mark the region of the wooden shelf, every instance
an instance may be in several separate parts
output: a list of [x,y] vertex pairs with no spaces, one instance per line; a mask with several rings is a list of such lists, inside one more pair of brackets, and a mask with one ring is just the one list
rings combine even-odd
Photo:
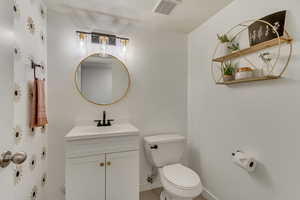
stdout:
[[259,77],[244,79],[236,80],[221,82],[217,82],[216,84],[230,85],[234,84],[243,83],[256,81],[271,80],[280,78],[280,76],[276,76],[270,75],[269,76]]
[[[270,40],[253,46],[245,49],[241,50],[235,52],[222,57],[216,58],[212,60],[215,62],[223,62],[231,59],[236,58],[249,54],[268,48],[278,45],[278,38],[277,38]],[[292,41],[292,39],[291,38],[281,37],[279,38],[281,43],[288,43]]]

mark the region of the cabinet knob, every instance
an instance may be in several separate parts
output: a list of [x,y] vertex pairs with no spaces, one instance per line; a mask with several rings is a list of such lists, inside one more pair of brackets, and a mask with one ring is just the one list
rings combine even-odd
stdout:
[[98,165],[101,167],[105,166],[104,165],[104,163],[102,162]]
[[111,166],[111,162],[109,160],[107,163],[107,166]]

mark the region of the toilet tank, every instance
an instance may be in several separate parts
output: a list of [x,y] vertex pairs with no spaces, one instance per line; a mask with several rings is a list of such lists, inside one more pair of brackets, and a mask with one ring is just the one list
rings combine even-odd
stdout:
[[183,155],[185,147],[185,137],[180,135],[172,134],[167,134],[169,135],[163,134],[165,135],[161,135],[149,136],[144,138],[144,143],[146,155],[147,158],[152,165],[156,167],[162,167],[166,165],[177,163],[179,163]]

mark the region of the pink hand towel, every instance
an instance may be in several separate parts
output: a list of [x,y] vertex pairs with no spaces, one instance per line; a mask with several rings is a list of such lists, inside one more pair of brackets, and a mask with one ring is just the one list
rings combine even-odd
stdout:
[[45,98],[45,81],[43,80],[34,80],[32,87],[32,93],[31,112],[31,119],[30,126],[31,128],[44,126],[48,123],[46,111]]

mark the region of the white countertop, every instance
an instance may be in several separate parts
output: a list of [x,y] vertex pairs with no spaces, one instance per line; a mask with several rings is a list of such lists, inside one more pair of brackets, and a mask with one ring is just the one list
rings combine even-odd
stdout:
[[130,136],[139,135],[139,131],[136,127],[129,123],[123,123],[121,124],[114,124],[111,126],[107,127],[87,126],[76,126],[65,136],[65,140],[67,141],[80,140],[90,139],[99,138],[116,137],[125,136]]

